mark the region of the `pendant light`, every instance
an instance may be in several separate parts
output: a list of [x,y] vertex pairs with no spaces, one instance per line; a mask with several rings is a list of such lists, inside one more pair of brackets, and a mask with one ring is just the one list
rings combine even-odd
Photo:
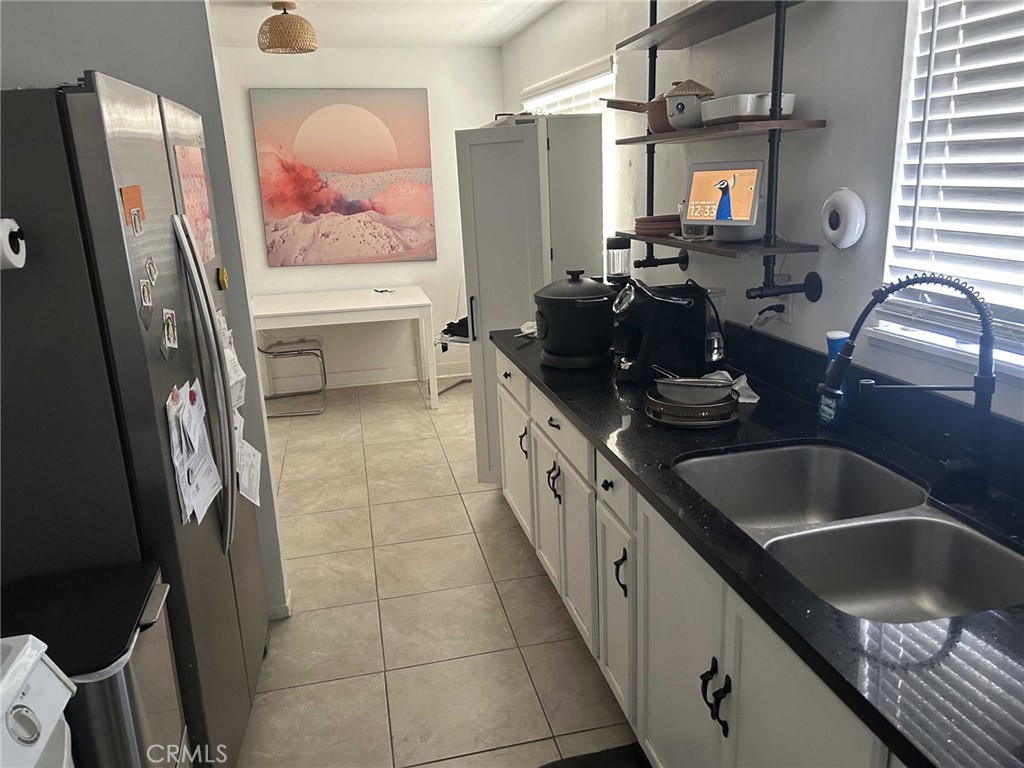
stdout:
[[264,21],[258,32],[258,43],[260,50],[267,53],[284,54],[309,53],[317,50],[318,43],[316,33],[309,21],[301,16],[287,13],[296,8],[296,2],[273,2],[272,7],[276,10],[280,10],[282,14],[272,16]]

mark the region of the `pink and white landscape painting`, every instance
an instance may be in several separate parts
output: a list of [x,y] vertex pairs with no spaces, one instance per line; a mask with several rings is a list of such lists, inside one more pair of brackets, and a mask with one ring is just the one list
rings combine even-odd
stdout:
[[436,259],[434,213],[426,89],[250,89],[269,266],[274,267]]

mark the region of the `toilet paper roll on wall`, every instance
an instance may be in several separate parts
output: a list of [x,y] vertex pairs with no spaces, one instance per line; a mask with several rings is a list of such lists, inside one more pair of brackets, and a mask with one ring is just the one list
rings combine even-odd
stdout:
[[9,218],[3,218],[0,223],[0,269],[22,268],[25,264],[26,254],[26,246],[23,233],[16,220]]

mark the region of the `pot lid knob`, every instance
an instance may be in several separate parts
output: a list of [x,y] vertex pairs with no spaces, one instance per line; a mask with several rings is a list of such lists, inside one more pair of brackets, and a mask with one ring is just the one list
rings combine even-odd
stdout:
[[581,276],[584,274],[585,270],[567,270],[566,273],[569,277],[569,282],[581,282]]

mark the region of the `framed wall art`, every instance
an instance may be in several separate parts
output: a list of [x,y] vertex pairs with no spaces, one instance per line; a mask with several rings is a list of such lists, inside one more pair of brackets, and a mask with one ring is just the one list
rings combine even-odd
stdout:
[[435,223],[426,89],[250,89],[250,94],[268,259],[270,267],[436,260]]

